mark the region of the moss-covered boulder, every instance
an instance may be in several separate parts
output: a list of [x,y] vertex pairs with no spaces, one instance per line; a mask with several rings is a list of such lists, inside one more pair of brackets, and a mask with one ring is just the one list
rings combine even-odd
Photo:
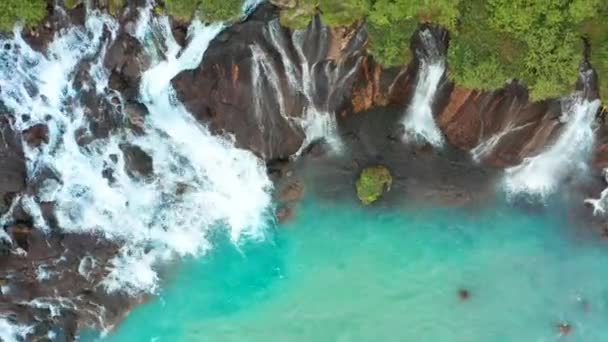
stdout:
[[378,166],[374,166],[363,169],[356,183],[356,188],[358,197],[364,205],[368,205],[378,200],[383,193],[389,190],[392,183],[392,177],[389,170],[385,167],[380,165]]

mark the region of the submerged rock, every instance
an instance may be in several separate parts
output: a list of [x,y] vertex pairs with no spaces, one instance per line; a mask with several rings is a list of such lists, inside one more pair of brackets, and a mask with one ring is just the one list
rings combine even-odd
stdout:
[[302,198],[304,191],[304,184],[300,181],[296,180],[286,184],[282,189],[279,194],[279,198],[281,201],[288,202],[298,201]]
[[279,208],[276,213],[276,216],[279,223],[284,223],[292,219],[295,213],[294,212],[294,208],[290,206],[286,205]]
[[470,298],[470,294],[469,290],[465,289],[461,289],[458,291],[458,295],[461,301],[466,301]]
[[568,323],[566,322],[562,322],[557,325],[560,335],[564,336],[570,334],[572,330],[572,326]]
[[383,166],[374,166],[363,169],[356,183],[357,194],[359,199],[363,204],[368,205],[378,200],[383,193],[390,190],[392,182],[392,177],[389,170]]

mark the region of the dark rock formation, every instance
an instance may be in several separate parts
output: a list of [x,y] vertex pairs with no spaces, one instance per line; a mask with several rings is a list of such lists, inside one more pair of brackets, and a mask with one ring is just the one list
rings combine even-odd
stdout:
[[25,188],[26,178],[26,168],[25,159],[22,147],[21,138],[12,128],[10,122],[10,117],[5,114],[0,117],[0,165],[2,165],[0,172],[0,213],[6,212],[15,194],[19,193]]
[[122,151],[124,156],[125,166],[125,171],[130,175],[134,177],[148,176],[152,174],[153,170],[153,161],[151,157],[144,151],[138,146],[131,144],[126,143],[119,145]]
[[350,93],[365,41],[365,31],[360,27],[338,30],[332,30],[322,24],[319,18],[314,19],[306,30],[293,33],[279,25],[276,8],[270,5],[262,5],[247,21],[236,24],[225,30],[212,41],[199,68],[181,73],[173,81],[179,97],[185,105],[200,121],[208,123],[213,132],[233,134],[238,146],[249,149],[266,160],[271,160],[288,157],[298,151],[304,139],[301,120],[307,108],[330,113],[342,111],[350,102]]
[[488,154],[483,155],[481,160],[488,165],[499,167],[506,167],[519,164],[523,158],[540,152],[561,126],[559,119],[561,112],[561,106],[558,100],[551,100],[534,103],[529,102],[525,89],[518,84],[514,83],[505,88],[494,92],[483,92],[454,88],[450,94],[448,103],[437,117],[438,124],[450,144],[465,150],[470,150],[494,137],[497,141],[493,147],[489,146]]
[[48,143],[48,126],[45,124],[36,124],[26,129],[23,133],[23,138],[28,145],[33,147],[37,147],[44,143]]
[[108,261],[117,254],[118,245],[93,235],[72,234],[48,235],[23,224],[8,226],[6,230],[22,253],[5,253],[0,259],[0,280],[2,292],[0,296],[0,311],[6,317],[12,317],[16,322],[34,326],[34,332],[28,336],[28,341],[46,337],[49,331],[55,333],[58,341],[73,341],[79,329],[86,327],[107,327],[117,324],[123,317],[124,312],[142,298],[129,298],[122,294],[110,294],[101,286],[96,285],[106,276]]

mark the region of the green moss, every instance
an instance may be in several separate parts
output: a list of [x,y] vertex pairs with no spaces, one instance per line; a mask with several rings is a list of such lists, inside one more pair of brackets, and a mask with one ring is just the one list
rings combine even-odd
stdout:
[[296,7],[289,9],[285,9],[281,11],[280,16],[280,21],[283,26],[296,30],[305,28],[309,23],[314,15],[318,13],[318,5],[319,5],[317,0],[299,0]]
[[165,14],[165,10],[163,6],[159,5],[155,5],[153,9],[153,13],[157,16],[161,16]]
[[368,205],[378,200],[383,193],[389,189],[392,183],[392,177],[388,169],[383,166],[374,166],[363,169],[356,183],[356,188],[358,197],[363,204]]
[[114,16],[118,16],[125,5],[125,0],[109,0],[108,6],[108,10],[110,14]]
[[65,8],[69,9],[73,9],[75,8],[82,3],[82,0],[63,0]]
[[608,106],[608,20],[605,19],[608,17],[608,1],[601,6],[595,8],[597,15],[583,22],[581,29],[585,37],[590,44],[590,60],[593,67],[596,71],[598,75],[599,86],[600,90],[600,96],[605,106]]
[[203,21],[209,22],[226,21],[237,19],[241,14],[242,0],[165,0],[165,6],[168,14],[179,20],[186,21],[190,20],[196,12],[198,13]]
[[27,26],[34,26],[44,19],[47,13],[46,8],[46,0],[0,0],[0,31],[10,31],[16,22],[21,21]]
[[410,39],[418,26],[418,22],[414,20],[408,20],[406,19],[388,24],[381,24],[370,21],[368,24],[368,32],[370,41],[368,50],[380,64],[386,67],[396,66],[408,64],[412,58],[412,54],[410,48]]
[[344,0],[340,1],[328,0],[323,0],[320,7],[322,15],[322,19],[324,23],[330,26],[348,26],[362,19],[368,13],[371,6],[367,0]]

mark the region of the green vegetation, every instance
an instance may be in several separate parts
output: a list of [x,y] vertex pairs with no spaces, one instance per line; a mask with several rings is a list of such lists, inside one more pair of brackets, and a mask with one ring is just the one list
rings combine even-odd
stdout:
[[69,9],[73,9],[75,8],[82,3],[82,0],[65,0],[63,1],[65,8]]
[[388,67],[408,63],[411,58],[410,38],[421,22],[435,23],[449,29],[451,38],[448,54],[449,76],[460,86],[473,89],[492,90],[500,88],[511,79],[517,79],[528,86],[532,101],[561,96],[570,92],[575,85],[579,63],[583,55],[583,36],[591,45],[590,59],[600,78],[601,96],[605,101],[608,96],[608,2],[604,0],[345,0],[338,2],[331,0],[299,0],[296,8],[282,11],[281,23],[293,28],[300,28],[306,25],[313,14],[320,14],[324,22],[330,25],[348,25],[365,18],[370,38],[369,51],[379,62]]
[[0,0],[0,31],[10,31],[15,23],[19,21],[23,22],[27,26],[34,26],[46,16],[46,0]]
[[241,13],[242,0],[166,0],[164,1],[168,14],[177,19],[185,21],[190,20],[194,14],[198,14],[203,21],[209,22],[233,20],[239,17]]
[[[324,23],[331,26],[348,26],[366,20],[369,36],[369,52],[385,67],[407,64],[411,60],[410,39],[421,23],[435,23],[448,29],[450,33],[450,45],[447,58],[450,78],[459,86],[472,89],[493,90],[500,88],[511,79],[516,79],[528,86],[532,100],[561,96],[571,91],[575,85],[578,67],[584,52],[583,40],[589,43],[589,58],[599,76],[600,95],[604,101],[608,101],[608,1],[604,0],[339,0],[295,0],[296,7],[281,9],[280,18],[283,25],[296,29],[305,27],[314,15],[319,14]],[[242,0],[165,0],[154,8],[156,14],[166,13],[179,20],[188,21],[196,14],[208,22],[236,20],[241,14]],[[0,30],[10,30],[16,21],[22,21],[30,27],[44,18],[46,11],[46,0],[0,0]],[[108,0],[108,10],[115,16],[125,6],[125,0]],[[64,0],[65,7],[72,8],[80,4],[83,0]]]
[[392,177],[388,169],[383,166],[374,166],[363,169],[356,183],[356,188],[358,197],[364,205],[368,205],[378,200],[383,193],[389,190],[392,182]]
[[[108,11],[111,15],[115,16],[119,15],[126,2],[126,0],[107,0],[108,10]],[[64,0],[63,2],[65,7],[69,9],[73,9],[77,7],[79,5],[83,3],[83,0]]]
[[603,4],[598,4],[595,8],[596,14],[581,25],[582,32],[590,45],[590,60],[599,77],[600,87],[600,96],[607,107],[608,105],[608,19],[608,2],[603,2]]
[[111,15],[116,16],[118,15],[125,5],[126,0],[109,0],[108,3],[108,10]]

